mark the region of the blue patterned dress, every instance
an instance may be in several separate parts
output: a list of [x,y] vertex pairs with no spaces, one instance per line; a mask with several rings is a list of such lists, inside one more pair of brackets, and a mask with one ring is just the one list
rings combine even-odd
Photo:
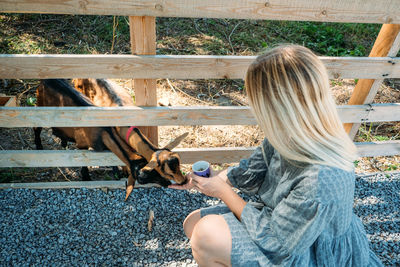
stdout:
[[201,217],[210,214],[221,214],[228,223],[232,237],[232,247],[231,260],[232,266],[337,266],[382,266],[381,262],[370,249],[364,228],[360,220],[353,212],[353,204],[355,181],[354,172],[349,172],[336,168],[318,165],[296,166],[283,159],[280,155],[265,139],[263,144],[253,153],[249,159],[241,160],[239,165],[228,172],[228,178],[233,186],[250,195],[258,195],[261,201],[255,205],[248,203],[241,214],[241,222],[236,218],[225,205],[212,206],[201,210]]

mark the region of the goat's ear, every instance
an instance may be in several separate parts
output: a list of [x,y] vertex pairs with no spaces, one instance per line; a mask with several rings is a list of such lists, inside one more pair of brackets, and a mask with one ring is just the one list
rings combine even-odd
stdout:
[[185,139],[189,133],[190,132],[186,132],[180,136],[176,138],[164,147],[166,149],[172,150],[174,148],[179,145],[180,142],[183,141],[184,137]]
[[157,165],[157,161],[156,159],[152,159],[141,169],[144,170],[153,170]]

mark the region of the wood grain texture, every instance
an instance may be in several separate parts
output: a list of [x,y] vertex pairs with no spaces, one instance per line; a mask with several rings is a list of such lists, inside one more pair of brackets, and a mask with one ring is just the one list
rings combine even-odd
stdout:
[[17,106],[16,101],[16,97],[14,96],[0,96],[0,108],[1,106],[10,107],[15,107]]
[[[199,56],[159,55],[155,56],[121,55],[12,55],[2,54],[0,58],[0,78],[11,79],[76,78],[120,78],[155,79],[161,78],[182,79],[243,79],[248,67],[254,60],[255,56]],[[377,58],[359,57],[320,57],[327,68],[330,78],[334,79],[341,78],[377,79],[388,78],[400,78],[400,58],[382,57]]]
[[[34,150],[0,150],[0,167],[67,167],[92,166],[123,166],[124,164],[112,152],[97,152],[85,150],[44,150],[40,151]],[[228,163],[239,162],[240,159],[249,157],[255,148],[253,147],[233,147],[229,148],[225,147],[223,148],[191,148],[173,149],[181,155],[182,164],[191,164],[197,161],[206,159],[211,163]],[[400,141],[384,141],[386,142],[356,143],[360,157],[371,156],[385,156],[400,155]]]
[[[379,34],[369,55],[369,57],[377,57],[396,56],[399,50],[400,46],[394,49],[391,55],[388,54],[396,40],[396,36],[400,38],[400,25],[386,24],[382,26]],[[371,96],[370,91],[375,81],[371,79],[362,79],[358,81],[356,86],[348,103],[350,105],[358,105],[366,103],[368,95],[370,95],[369,101],[372,102],[376,92],[374,92]],[[385,77],[381,77],[382,78],[377,81],[380,85]]]
[[[156,26],[155,17],[143,16],[130,16],[129,19],[130,30],[131,52],[135,55],[156,55]],[[133,82],[134,86],[136,106],[157,106],[157,96],[156,79],[136,79]],[[143,133],[156,146],[158,146],[158,131],[157,127],[140,127],[140,129]]]
[[0,127],[36,127],[40,125],[44,127],[85,126],[128,126],[132,125],[139,126],[155,126],[178,125],[226,125],[255,124],[255,120],[252,115],[248,107],[89,107],[17,107],[13,108],[9,107],[0,107]]
[[[400,48],[400,24],[384,24],[381,29],[370,53],[368,57],[385,57],[387,56],[392,57],[396,56]],[[385,77],[381,77],[377,79],[360,79],[356,85],[350,98],[348,102],[349,105],[359,105],[363,104],[372,103]],[[357,132],[360,125],[356,124],[347,123],[343,125],[345,129],[349,134],[349,136],[353,139]]]
[[[192,106],[190,107],[76,107],[0,107],[0,127],[80,127],[85,126],[89,127],[102,126],[156,126],[179,125],[255,125],[256,121],[251,112],[249,107],[223,106]],[[342,122],[369,122],[400,121],[400,103],[393,103],[389,104],[358,105],[350,106],[346,105],[337,107],[338,112]]]
[[380,0],[379,3],[373,0],[355,0],[351,1],[343,0],[243,0],[170,0],[54,0],[47,1],[39,0],[0,0],[0,12],[15,13],[42,13],[65,14],[100,15],[146,16],[163,17],[196,17],[250,19],[275,20],[325,21],[330,22],[348,22],[371,23],[400,23],[400,0]]
[[387,141],[383,142],[376,142],[360,143],[356,143],[358,151],[359,156],[362,157],[370,157],[383,156],[387,156],[400,155],[400,141]]
[[131,53],[137,55],[154,55],[156,50],[156,26],[155,17],[143,16],[129,16],[130,31]]

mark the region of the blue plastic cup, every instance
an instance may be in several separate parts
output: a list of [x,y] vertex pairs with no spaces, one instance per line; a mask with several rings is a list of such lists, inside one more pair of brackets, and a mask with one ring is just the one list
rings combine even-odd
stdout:
[[206,177],[207,179],[210,175],[210,164],[206,161],[197,161],[192,165],[192,169],[193,173],[199,176]]

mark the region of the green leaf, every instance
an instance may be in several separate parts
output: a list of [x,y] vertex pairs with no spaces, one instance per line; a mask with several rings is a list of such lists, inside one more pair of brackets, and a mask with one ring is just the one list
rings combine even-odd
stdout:
[[35,106],[37,101],[36,97],[28,97],[26,101],[27,105],[31,106]]

